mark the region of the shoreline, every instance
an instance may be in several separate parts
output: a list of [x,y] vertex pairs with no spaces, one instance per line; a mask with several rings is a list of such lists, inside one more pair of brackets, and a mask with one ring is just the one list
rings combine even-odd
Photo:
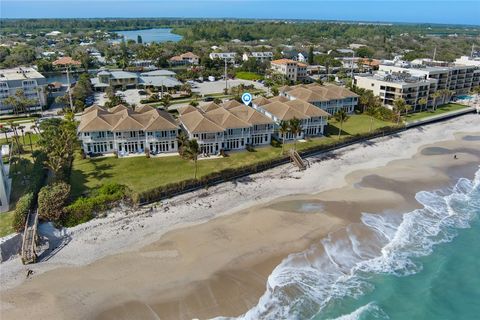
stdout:
[[[216,276],[233,279],[232,269],[244,268],[243,276],[258,292],[265,289],[265,278],[286,254],[305,249],[313,239],[317,239],[354,221],[346,212],[354,206],[375,209],[385,208],[389,204],[402,202],[402,197],[394,193],[388,182],[365,174],[369,171],[377,171],[386,165],[404,169],[411,174],[402,182],[402,174],[390,175],[389,179],[401,181],[408,190],[408,182],[423,174],[431,174],[436,172],[430,163],[424,163],[423,171],[411,165],[402,167],[419,149],[433,139],[443,141],[434,144],[453,149],[460,140],[447,142],[458,132],[475,132],[478,117],[472,115],[428,126],[419,130],[410,130],[399,135],[401,139],[390,137],[376,139],[372,144],[356,145],[316,157],[311,158],[312,167],[303,172],[297,172],[289,164],[249,177],[165,201],[158,209],[138,211],[135,217],[118,211],[106,218],[98,219],[66,231],[72,239],[68,244],[47,262],[29,266],[35,273],[32,279],[18,286],[22,281],[22,269],[15,266],[18,258],[2,264],[2,292],[12,297],[7,288],[19,287],[10,291],[29,292],[25,287],[37,285],[53,275],[72,268],[79,270],[96,268],[103,264],[114,268],[120,260],[134,268],[149,273],[149,264],[141,260],[162,262],[162,268],[171,263],[172,273],[178,269],[175,261],[189,258],[189,264],[181,263],[186,269],[192,268],[191,263],[199,261],[203,258],[190,250],[197,245],[186,233],[200,234],[213,243],[220,242],[225,246],[207,256],[211,257],[222,256],[221,251],[228,250],[227,244],[234,240],[239,243],[241,248],[220,258],[213,268],[206,264],[194,272],[196,279],[185,279],[183,284],[177,280],[167,286],[164,281],[153,280],[164,287],[163,294],[149,290],[140,294],[159,310],[170,310],[173,305],[167,301],[177,299],[181,290],[183,294],[202,286],[202,281],[209,281]],[[436,175],[434,181],[421,181],[415,186],[427,188],[453,181],[455,176],[471,170],[478,159],[465,153],[455,162],[446,175]],[[274,205],[286,207],[289,200],[300,202],[317,196],[324,191],[322,213],[315,212],[307,216],[279,210]],[[12,304],[22,303],[16,299],[5,301],[2,297],[2,311],[16,313]],[[259,299],[249,292],[244,298],[243,313]],[[450,154],[423,155],[436,158],[447,163],[453,162]],[[99,314],[116,303],[102,299],[103,306],[94,311]],[[172,237],[177,243],[184,242],[180,249],[165,242]],[[358,192],[353,185],[361,183],[367,191]],[[276,228],[289,231],[282,234],[276,234]],[[251,238],[236,238],[247,232]],[[254,226],[263,232],[247,231]],[[221,226],[216,233],[211,228],[216,225]],[[55,298],[54,290],[45,296]],[[41,312],[41,306],[32,306],[37,312]],[[402,210],[406,207],[398,206],[390,209]],[[128,276],[120,272],[120,281]],[[98,300],[102,293],[92,293]],[[222,220],[234,222],[222,225]],[[223,302],[216,301],[220,310]],[[411,160],[419,163],[421,157]],[[318,220],[322,220],[322,226],[317,226]],[[236,309],[228,313],[235,316]],[[102,288],[103,295],[109,290]],[[119,300],[127,302],[126,296]],[[347,197],[351,204],[344,203]],[[476,143],[465,141],[465,145]],[[132,308],[142,309],[134,304]],[[205,250],[212,249],[205,245]],[[57,307],[62,304],[57,300]]]

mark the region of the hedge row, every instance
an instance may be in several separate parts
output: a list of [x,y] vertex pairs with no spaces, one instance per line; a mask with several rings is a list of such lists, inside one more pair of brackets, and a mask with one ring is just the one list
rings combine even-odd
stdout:
[[34,207],[38,193],[45,181],[46,173],[43,164],[45,160],[45,155],[37,151],[34,155],[35,160],[30,175],[30,185],[26,192],[23,196],[19,198],[16,205],[12,222],[12,226],[16,232],[22,232],[24,229],[27,217],[30,210]]
[[102,186],[89,197],[81,197],[76,200],[65,208],[64,213],[64,217],[61,223],[68,228],[88,221],[94,218],[95,214],[106,210],[112,207],[117,202],[125,198],[127,190],[124,186],[114,183],[110,183]]
[[[231,168],[209,174],[198,179],[190,179],[153,188],[139,193],[135,193],[131,196],[133,203],[143,205],[184,193],[213,185],[247,175],[257,173],[288,162],[289,156],[280,156],[276,158],[237,168]],[[400,131],[402,127],[386,127],[378,129],[366,134],[360,134],[346,138],[340,143],[315,146],[305,149],[299,153],[303,156],[307,156],[318,152],[332,150],[360,141]]]

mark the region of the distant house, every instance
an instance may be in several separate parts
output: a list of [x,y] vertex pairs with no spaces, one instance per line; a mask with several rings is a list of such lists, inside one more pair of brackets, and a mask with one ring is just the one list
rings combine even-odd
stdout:
[[46,36],[51,37],[55,37],[61,34],[62,32],[54,30],[55,31],[52,31],[48,33],[45,34]]
[[282,56],[286,59],[288,59],[305,63],[306,62],[308,61],[308,53],[304,52],[300,52],[295,50],[285,50],[281,52]]
[[107,110],[95,105],[88,108],[83,112],[78,129],[78,135],[85,153],[94,155],[99,154],[111,154],[115,152],[121,157],[133,154],[144,154],[147,147],[151,154],[170,153],[177,152],[178,148],[177,137],[179,130],[179,126],[169,113],[158,109],[147,106],[139,106],[135,111],[122,105]]
[[273,52],[245,52],[242,57],[242,60],[245,61],[249,60],[251,58],[255,59],[255,60],[263,62],[267,61],[271,61],[273,58]]
[[157,68],[152,60],[133,60],[131,63],[131,65],[137,68],[144,70],[154,70]]
[[213,52],[209,54],[210,59],[214,60],[217,59],[226,60],[229,62],[235,62],[236,57],[236,53],[234,52]]
[[162,86],[168,88],[179,87],[183,84],[173,77],[175,77],[175,73],[167,70],[157,70],[140,73],[140,74],[132,72],[103,70],[97,73],[97,77],[91,79],[92,85],[96,91],[103,91],[108,87],[125,90],[126,89],[141,88],[152,87],[161,88]]
[[176,56],[174,56],[169,59],[169,63],[172,65],[188,65],[186,64],[198,65],[199,63],[199,57],[191,52],[187,52]]
[[271,62],[271,69],[275,72],[283,75],[289,80],[294,82],[299,81],[303,81],[307,79],[307,65],[293,60],[287,59],[278,59],[280,60],[275,60]]

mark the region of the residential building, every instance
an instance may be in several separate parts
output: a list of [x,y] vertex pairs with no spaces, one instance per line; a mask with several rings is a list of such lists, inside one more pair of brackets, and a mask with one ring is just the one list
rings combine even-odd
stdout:
[[[323,135],[325,125],[326,127],[329,114],[323,110],[315,106],[308,102],[300,100],[289,100],[286,97],[280,96],[275,99],[258,98],[252,101],[252,107],[273,120],[275,124],[274,129],[275,127],[274,135],[280,139],[292,140],[293,139],[302,139],[307,136],[318,136]],[[301,121],[302,130],[296,137],[290,132],[283,134],[279,132],[279,127],[282,121],[288,121],[293,119],[297,119]]]
[[35,101],[35,105],[31,106],[29,110],[41,110],[46,104],[46,92],[47,82],[44,76],[34,69],[33,68],[17,67],[19,68],[4,69],[0,70],[0,114],[6,114],[14,112],[13,106],[5,104],[3,100],[11,96],[15,96],[16,92],[20,90],[23,90],[25,97],[34,101]]
[[271,61],[273,58],[273,52],[245,52],[242,57],[242,60],[245,61],[249,60],[251,58],[261,62]]
[[197,108],[191,106],[187,106],[179,109],[180,115],[179,119],[182,126],[188,134],[190,139],[196,139],[200,146],[202,153],[211,154],[216,154],[223,150],[238,150],[245,149],[247,145],[266,145],[270,143],[273,130],[273,121],[269,118],[259,112],[240,104],[229,109],[211,102],[210,104]]
[[456,59],[454,63],[457,65],[471,66],[475,67],[480,68],[480,57],[461,56],[461,57]]
[[217,59],[226,60],[229,62],[234,63],[236,58],[236,53],[234,52],[213,52],[209,54],[210,59],[213,60]]
[[289,80],[293,82],[302,81],[307,80],[307,65],[293,60],[287,59],[279,59],[271,61],[271,67],[272,71],[285,76]]
[[199,63],[199,57],[191,52],[187,52],[176,56],[174,56],[169,59],[169,63],[172,65],[188,65],[186,64],[198,65]]
[[82,115],[78,129],[78,135],[85,153],[92,155],[117,153],[119,157],[126,156],[133,154],[145,153],[147,148],[151,154],[170,153],[178,152],[177,136],[180,128],[178,124],[169,113],[164,111],[147,106],[142,106],[133,110],[122,105],[117,106],[108,110],[95,105],[86,109]]
[[333,115],[340,110],[343,110],[348,113],[352,113],[358,104],[358,95],[351,91],[343,87],[331,84],[325,85],[320,85],[316,83],[306,85],[288,86],[280,88],[280,95],[290,100],[303,100]]
[[294,50],[285,50],[280,52],[285,59],[288,59],[305,63],[306,62],[308,61],[308,53],[306,52],[301,52]]
[[4,212],[9,211],[11,188],[12,184],[12,180],[9,176],[9,163],[4,163],[3,158],[6,157],[10,157],[9,153],[10,149],[8,145],[3,145],[1,149],[0,158],[0,173],[1,177],[0,188],[0,212]]
[[404,99],[406,103],[412,106],[417,111],[423,107],[418,103],[420,99],[424,98],[428,100],[431,93],[433,93],[437,85],[437,81],[430,79],[426,79],[423,77],[413,76],[408,73],[390,73],[378,72],[373,75],[355,76],[354,83],[356,86],[373,91],[373,95],[380,97],[383,104],[391,109],[394,105],[394,101],[397,99]]
[[133,60],[131,63],[132,66],[138,69],[146,71],[150,70],[154,70],[157,68],[152,60]]
[[103,91],[110,86],[116,89],[120,89],[124,90],[127,89],[153,87],[161,88],[162,86],[168,88],[179,87],[183,84],[174,78],[176,73],[166,70],[157,70],[140,73],[140,74],[132,72],[103,70],[97,73],[97,77],[90,79],[95,90],[99,91]]

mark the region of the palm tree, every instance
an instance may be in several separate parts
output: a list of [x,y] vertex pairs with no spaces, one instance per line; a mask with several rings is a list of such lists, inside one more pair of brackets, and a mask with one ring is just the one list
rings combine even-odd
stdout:
[[370,115],[370,129],[369,131],[371,132],[373,128],[374,118],[378,116],[379,112],[379,107],[376,105],[370,105],[365,111],[365,112],[369,117]]
[[401,113],[405,111],[406,107],[406,103],[404,99],[402,98],[398,98],[393,101],[394,109],[397,115],[397,124],[399,124],[401,117]]
[[188,141],[188,135],[183,131],[182,130],[178,136],[177,135],[178,148],[180,156],[183,156],[184,149],[187,147]]
[[9,143],[8,136],[8,132],[10,131],[9,128],[5,127],[2,124],[0,127],[0,131],[5,134],[6,143],[8,144]]
[[422,111],[426,106],[428,102],[429,101],[425,98],[420,98],[422,99],[419,99],[417,103],[418,103],[418,106],[419,104]]
[[164,106],[165,110],[169,110],[167,109],[170,107],[171,103],[171,96],[167,94],[165,94],[161,99],[161,104]]
[[293,134],[294,138],[294,150],[296,150],[296,142],[299,134],[301,134],[302,130],[301,120],[297,119],[298,118],[294,118],[290,120],[288,124],[289,125],[290,131]]
[[338,135],[338,139],[340,139],[341,132],[343,131],[343,123],[347,121],[348,121],[349,117],[345,110],[343,109],[341,109],[335,113],[334,116],[335,120],[340,123],[340,127]]
[[282,154],[284,154],[284,147],[286,138],[286,134],[290,131],[290,127],[288,122],[282,120],[279,125],[278,131],[282,137]]
[[437,102],[438,98],[442,97],[442,93],[439,91],[434,92],[431,96],[431,97],[433,100],[433,105],[432,103],[433,111],[436,111],[437,106]]
[[30,126],[30,128],[33,132],[38,133],[39,133],[39,129],[37,125],[34,125]]
[[18,125],[18,129],[21,131],[22,135],[23,145],[25,145],[25,139],[24,132],[25,126],[20,125],[19,127]]
[[197,164],[198,158],[198,157],[201,151],[199,146],[197,140],[193,139],[194,140],[189,140],[187,144],[185,149],[183,151],[183,155],[185,158],[193,161],[195,166],[194,177],[194,179],[197,179],[198,163]]
[[29,139],[29,143],[31,148],[31,152],[33,153],[33,148],[32,139],[31,137],[32,133],[28,131],[24,133],[27,135],[28,135]]

